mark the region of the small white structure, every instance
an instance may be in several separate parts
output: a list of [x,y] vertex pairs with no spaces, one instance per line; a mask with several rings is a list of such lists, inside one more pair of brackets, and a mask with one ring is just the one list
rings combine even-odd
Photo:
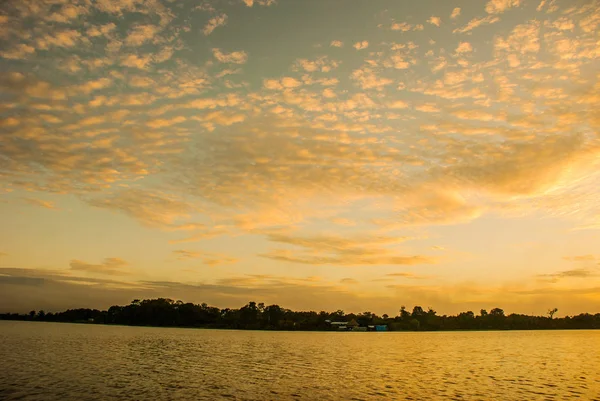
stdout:
[[337,327],[338,330],[347,330],[347,326],[348,322],[330,322],[330,325],[333,327]]

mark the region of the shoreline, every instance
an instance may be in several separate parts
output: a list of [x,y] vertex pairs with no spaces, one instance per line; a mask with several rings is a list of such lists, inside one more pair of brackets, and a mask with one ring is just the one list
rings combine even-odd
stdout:
[[4,321],[36,323],[46,323],[69,324],[93,326],[128,327],[148,328],[171,329],[211,330],[245,332],[297,332],[308,333],[312,332],[319,333],[365,333],[370,334],[375,333],[379,334],[384,333],[430,333],[473,332],[507,332],[562,331],[591,331],[600,330],[600,328],[534,328],[530,329],[514,328],[496,329],[492,328],[488,329],[451,329],[429,330],[398,330],[376,331],[360,331],[328,330],[309,330],[297,329],[293,330],[277,329],[264,329],[260,328],[256,329],[217,327],[195,326],[170,326],[148,325],[134,325],[107,323],[79,322],[73,321],[56,321],[34,320],[6,319],[0,319],[0,322]]

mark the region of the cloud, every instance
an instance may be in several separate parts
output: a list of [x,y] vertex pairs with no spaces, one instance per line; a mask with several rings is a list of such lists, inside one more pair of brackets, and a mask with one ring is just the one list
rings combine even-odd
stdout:
[[32,55],[36,51],[34,47],[23,43],[19,43],[12,47],[5,50],[0,51],[0,57],[7,59],[20,60],[25,59]]
[[562,258],[565,260],[575,262],[588,262],[597,260],[597,258],[593,255],[587,254],[589,255],[571,256],[566,256]]
[[142,88],[146,88],[154,86],[156,86],[156,82],[152,79],[148,77],[142,76],[134,76],[129,79],[128,84],[129,85],[135,87]]
[[151,54],[147,54],[145,55],[139,56],[135,54],[131,54],[124,56],[121,60],[120,64],[127,67],[133,68],[137,68],[142,70],[149,66],[153,58]]
[[0,257],[4,257],[9,256],[9,254],[5,252],[0,252]]
[[333,40],[332,42],[331,40],[330,46],[333,47],[341,48],[344,45],[342,41],[337,40]]
[[213,238],[224,235],[230,234],[231,229],[224,226],[216,226],[208,228],[200,229],[196,229],[194,234],[190,236],[184,238],[171,240],[167,243],[171,244],[177,244],[197,242]]
[[52,47],[57,47],[68,48],[73,47],[80,43],[81,41],[85,40],[82,36],[80,32],[76,30],[61,30],[44,36],[36,38],[36,44],[38,49],[43,50],[48,50]]
[[485,9],[487,13],[492,14],[498,14],[502,13],[508,9],[513,7],[517,7],[521,5],[521,0],[490,0],[486,5]]
[[415,110],[427,113],[433,113],[440,112],[440,109],[435,104],[431,103],[426,103],[415,106]]
[[75,89],[79,92],[86,94],[90,94],[92,92],[99,90],[104,89],[112,85],[113,81],[112,79],[104,77],[105,78],[101,78],[94,80],[89,80],[82,84],[76,86]]
[[432,16],[426,21],[429,23],[438,27],[441,25],[441,19],[440,17]]
[[356,50],[360,50],[365,49],[369,46],[369,42],[365,40],[366,41],[356,42],[353,46]]
[[[589,74],[597,57],[594,14],[587,8],[546,15],[538,24],[523,14],[506,30],[498,25],[500,13],[472,19],[466,26],[458,26],[458,19],[446,20],[468,35],[478,26],[495,47],[480,52],[478,35],[441,44],[424,41],[418,25],[394,21],[381,23],[381,37],[365,52],[352,54],[326,47],[343,43],[326,40],[318,51],[335,51],[337,61],[320,53],[268,60],[258,56],[246,65],[219,65],[218,60],[237,59],[221,49],[242,49],[234,44],[219,44],[218,55],[209,48],[202,62],[190,62],[191,24],[160,25],[154,10],[161,2],[125,1],[114,3],[99,1],[92,12],[111,24],[89,20],[88,14],[79,14],[76,27],[60,23],[42,26],[28,37],[9,36],[4,51],[24,51],[18,62],[7,61],[10,69],[0,75],[1,90],[7,98],[2,108],[2,186],[23,190],[72,194],[161,230],[182,233],[172,241],[186,243],[224,235],[263,235],[270,230],[295,227],[310,236],[319,221],[349,236],[367,235],[373,227],[386,233],[405,227],[466,223],[485,214],[558,216],[578,226],[584,222],[596,228],[597,184],[582,187],[581,180],[597,175],[597,76]],[[295,245],[277,244],[277,257],[349,263],[350,257],[329,251],[311,255],[311,248],[289,249]],[[79,31],[43,43],[57,56],[44,69],[36,68],[47,55],[37,45],[37,39],[72,30]],[[40,13],[49,16],[61,12],[62,6],[40,3]],[[394,253],[382,253],[382,259],[406,253],[389,245],[380,246]],[[355,225],[339,225],[334,216],[351,216]],[[151,195],[121,193],[124,188],[142,188]],[[149,23],[156,24],[156,36],[147,35]],[[185,4],[166,13],[187,13]],[[241,11],[252,14],[261,10],[246,9],[240,2]],[[349,48],[355,41],[340,36]],[[200,28],[207,21],[198,13]],[[221,14],[213,9],[206,19]],[[16,24],[11,16],[9,35]],[[74,22],[68,10],[64,17]]]
[[424,256],[404,256],[396,255],[390,250],[381,246],[402,242],[409,238],[378,236],[365,236],[353,238],[348,238],[337,236],[291,236],[283,234],[271,234],[266,237],[271,241],[303,248],[302,250],[279,249],[260,255],[264,257],[276,260],[302,264],[317,265],[332,265],[347,266],[370,265],[407,265],[430,264],[435,263],[435,259]]
[[176,255],[177,259],[182,260],[199,258],[202,254],[199,252],[190,251],[184,250],[175,250],[172,252]]
[[376,72],[372,69],[367,67],[362,67],[364,68],[357,69],[353,71],[351,77],[356,81],[357,81],[361,88],[365,90],[372,89],[383,90],[384,86],[391,85],[394,81],[389,78],[379,77]]
[[468,120],[491,121],[504,121],[505,117],[501,113],[495,114],[479,110],[458,110],[452,113],[452,114],[457,117],[461,119]]
[[232,264],[238,262],[238,259],[230,257],[220,253],[217,253],[202,251],[176,250],[172,253],[176,256],[178,260],[182,260],[199,259],[204,265],[214,266],[228,264]]
[[130,265],[125,260],[118,258],[105,258],[101,264],[91,264],[80,260],[74,259],[70,261],[71,270],[80,272],[84,272],[107,275],[127,275],[131,273],[125,269]]
[[160,30],[160,28],[156,26],[152,25],[138,25],[129,31],[127,36],[124,41],[127,46],[139,46],[152,39],[153,39]]
[[276,0],[242,0],[242,1],[246,6],[251,7],[255,4],[262,6],[270,6],[276,4]]
[[80,6],[72,4],[65,4],[57,11],[51,14],[47,19],[54,22],[67,23],[74,19],[90,13],[90,10],[84,6]]
[[457,47],[455,51],[459,54],[472,52],[473,50],[472,45],[468,42],[460,42],[458,47]]
[[52,201],[47,201],[39,199],[31,198],[23,198],[23,200],[32,205],[39,206],[40,206],[47,209],[51,209],[55,210],[58,209]]
[[388,105],[389,108],[396,109],[404,109],[409,107],[408,103],[405,102],[400,100],[395,100],[397,101],[394,101],[389,104]]
[[352,285],[359,284],[359,281],[356,280],[352,278],[344,278],[340,280],[340,284]]
[[422,279],[427,279],[432,278],[429,276],[417,275],[411,272],[397,272],[395,273],[390,273],[385,275],[386,277],[397,278],[402,278],[419,280]]
[[228,18],[226,14],[221,14],[219,15],[214,17],[210,19],[206,25],[204,26],[203,31],[204,35],[207,36],[209,35],[218,27],[226,25],[227,21],[227,17]]
[[422,24],[412,25],[405,22],[401,22],[401,23],[396,22],[391,25],[390,29],[394,31],[400,31],[404,32],[413,31],[421,31],[425,28]]
[[122,189],[107,196],[88,199],[88,203],[94,206],[122,212],[135,218],[145,225],[166,228],[172,228],[177,226],[177,220],[188,217],[195,209],[192,205],[179,199],[172,195],[156,191],[137,189]]
[[453,29],[453,33],[467,33],[480,26],[485,25],[491,25],[501,20],[497,17],[492,15],[488,15],[490,16],[478,18],[474,18],[468,22],[464,27]]
[[219,48],[212,48],[213,55],[219,62],[224,63],[240,64],[244,64],[248,61],[248,56],[246,52],[242,51],[238,51],[229,53],[223,53]]
[[184,117],[182,116],[178,116],[170,119],[157,119],[151,120],[146,123],[147,126],[151,128],[163,128],[182,123],[188,120]]
[[246,121],[246,116],[242,114],[235,114],[224,112],[219,110],[204,114],[200,116],[191,117],[194,120],[203,122],[204,127],[211,132],[215,129],[215,125],[224,126],[228,126]]
[[337,68],[341,64],[337,61],[328,59],[325,55],[324,57],[320,57],[314,60],[304,59],[298,59],[295,64],[300,68],[307,72],[318,72],[316,71],[325,72],[329,72]]
[[135,11],[138,6],[142,4],[144,0],[96,0],[95,7],[100,11],[117,15],[121,15],[125,12],[130,12]]
[[440,182],[430,185],[417,186],[411,189],[410,193],[397,200],[395,204],[395,216],[388,219],[374,219],[373,223],[384,228],[388,227],[392,229],[415,225],[434,225],[454,224],[472,221],[483,214],[484,209],[481,205],[466,198],[459,191],[444,187],[443,182],[444,178],[440,178]]
[[537,53],[540,49],[540,24],[538,21],[535,21],[518,25],[514,28],[509,36],[505,38],[499,37],[495,40],[494,46],[497,51],[515,51],[521,54],[532,53]]
[[558,272],[549,274],[541,274],[536,276],[543,281],[554,283],[564,279],[584,279],[598,276],[597,272],[591,270],[583,268],[578,268],[580,269],[575,269],[563,271]]
[[467,179],[470,187],[502,194],[508,194],[526,196],[532,196],[543,193],[565,182],[569,182],[570,177],[581,173],[581,169],[595,157],[599,150],[587,142],[582,135],[566,135],[548,142],[541,139],[524,143],[512,143],[504,149],[493,160],[474,159],[458,164],[446,171],[444,175],[447,179],[452,176],[465,184]]
[[396,305],[432,305],[441,314],[453,314],[467,310],[490,309],[499,305],[508,313],[530,313],[537,310],[541,313],[546,311],[548,305],[555,305],[565,313],[570,314],[581,313],[583,304],[585,310],[594,311],[600,307],[600,303],[596,296],[600,289],[593,286],[560,289],[547,286],[517,286],[505,283],[494,286],[471,283],[462,283],[443,285],[416,285],[412,280],[407,284],[392,284],[375,292],[364,292],[355,287],[350,292],[347,287],[350,283],[329,282],[312,277],[295,276],[253,275],[235,276],[215,282],[133,281],[119,281],[112,279],[92,277],[76,277],[65,272],[9,268],[0,268],[0,312],[27,312],[43,305],[44,310],[53,312],[80,307],[107,309],[113,305],[126,305],[133,299],[168,298],[197,303],[204,302],[222,308],[239,308],[251,300],[279,305],[296,310],[344,310],[348,312],[371,310],[378,314],[387,313],[394,317],[398,313]]
[[454,19],[461,15],[461,8],[457,8],[459,7],[455,8],[454,8],[450,16],[451,19]]
[[117,25],[111,22],[106,24],[100,25],[93,25],[88,28],[86,32],[87,36],[92,37],[107,36],[116,29]]
[[292,77],[284,77],[280,79],[264,79],[263,84],[266,89],[275,90],[291,89],[299,87],[303,85],[302,82]]

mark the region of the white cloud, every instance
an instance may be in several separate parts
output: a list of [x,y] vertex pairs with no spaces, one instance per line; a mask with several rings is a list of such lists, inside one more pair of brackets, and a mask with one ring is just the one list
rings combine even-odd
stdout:
[[340,48],[343,47],[343,42],[338,40],[332,40],[330,44],[331,47],[336,47]]
[[450,16],[451,19],[454,19],[461,15],[461,8],[457,8],[459,7],[455,8],[454,8]]

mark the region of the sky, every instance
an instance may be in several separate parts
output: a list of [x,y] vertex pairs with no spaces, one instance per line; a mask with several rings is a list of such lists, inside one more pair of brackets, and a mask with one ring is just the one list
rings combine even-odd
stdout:
[[557,306],[561,315],[600,311],[600,0],[368,0],[19,0],[0,3],[0,311],[57,310],[75,307],[105,308],[140,298],[163,297],[223,307],[240,307],[252,300],[294,309],[397,314],[401,305],[431,307],[442,314],[501,307],[507,312],[541,314]]

